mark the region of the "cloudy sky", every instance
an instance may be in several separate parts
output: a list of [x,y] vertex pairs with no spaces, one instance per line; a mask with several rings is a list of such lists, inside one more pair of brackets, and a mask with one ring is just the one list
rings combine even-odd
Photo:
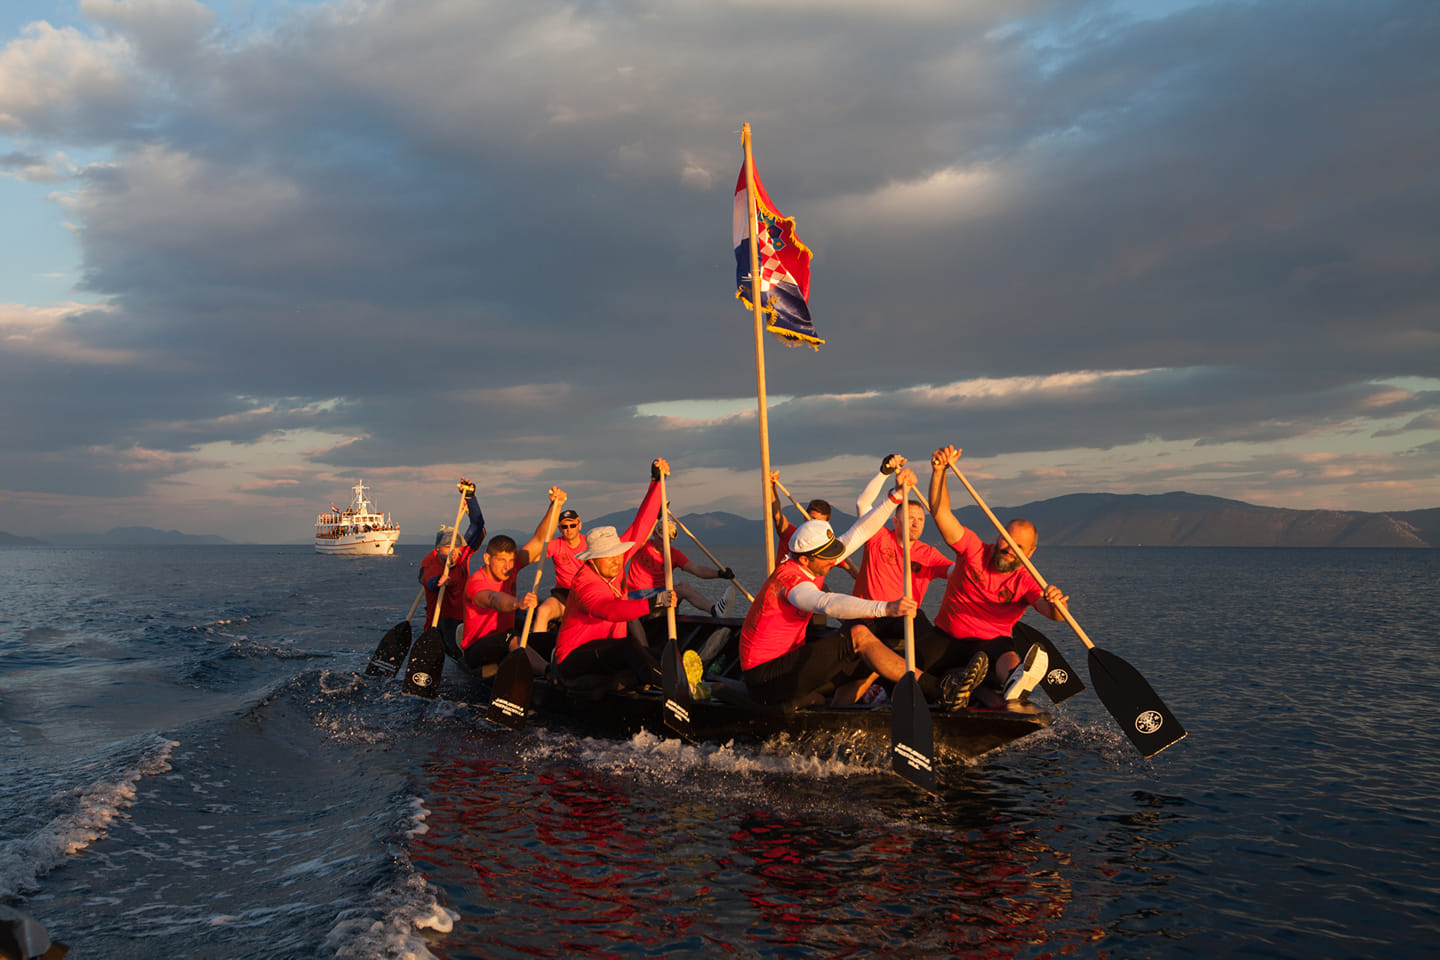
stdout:
[[654,455],[671,459],[676,507],[760,515],[752,318],[734,299],[729,209],[747,121],[767,188],[815,252],[810,308],[826,345],[817,352],[766,345],[772,457],[794,494],[848,501],[885,452],[921,459],[942,442],[964,447],[967,474],[996,506],[1076,492],[1197,492],[1295,508],[1408,509],[1440,506],[1440,10],[1436,2],[1047,0],[662,0],[604,4],[534,0],[276,2],[165,0],[18,0],[0,11],[0,527],[25,536],[142,524],[253,542],[293,542],[360,477],[411,534],[452,516],[455,477],[475,478],[493,527],[533,525],[554,482],[589,516],[636,502]]

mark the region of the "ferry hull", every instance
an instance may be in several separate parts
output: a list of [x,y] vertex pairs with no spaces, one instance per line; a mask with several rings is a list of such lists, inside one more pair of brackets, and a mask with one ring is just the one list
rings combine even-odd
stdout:
[[328,539],[315,539],[315,549],[317,553],[335,555],[358,556],[390,556],[398,539],[398,531],[386,531]]

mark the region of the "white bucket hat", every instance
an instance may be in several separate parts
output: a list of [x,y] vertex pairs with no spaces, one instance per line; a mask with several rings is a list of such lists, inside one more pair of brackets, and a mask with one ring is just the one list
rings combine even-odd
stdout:
[[584,562],[593,559],[600,559],[623,555],[633,547],[635,543],[620,540],[616,529],[612,526],[603,526],[590,529],[587,536],[587,549],[576,555],[578,560]]

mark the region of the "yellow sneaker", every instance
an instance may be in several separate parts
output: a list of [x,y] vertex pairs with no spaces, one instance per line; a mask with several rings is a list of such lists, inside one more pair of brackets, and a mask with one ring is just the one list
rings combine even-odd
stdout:
[[[697,651],[687,650],[682,657],[682,664],[691,691],[692,699],[700,699],[697,688],[701,683],[704,670],[703,663]],[[708,685],[706,685],[706,693],[708,696]]]

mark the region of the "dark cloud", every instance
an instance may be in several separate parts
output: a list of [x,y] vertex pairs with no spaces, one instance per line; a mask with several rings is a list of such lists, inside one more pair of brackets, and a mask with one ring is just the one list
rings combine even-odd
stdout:
[[[1439,11],[1430,2],[1206,4],[1142,22],[1105,3],[898,7],[885,17],[851,4],[775,10],[758,38],[725,6],[617,8],[538,3],[297,8],[266,33],[240,33],[192,3],[101,10],[92,36],[30,33],[11,42],[17,64],[54,78],[46,93],[0,101],[30,145],[108,148],[112,162],[85,167],[66,206],[84,255],[84,287],[114,309],[68,320],[59,342],[105,355],[78,360],[76,350],[1,357],[3,421],[8,489],[48,489],[69,464],[132,489],[195,468],[194,452],[207,443],[258,444],[297,431],[346,439],[308,454],[314,469],[361,469],[476,461],[554,463],[528,479],[621,483],[658,451],[698,469],[739,468],[755,462],[754,411],[699,425],[633,416],[637,404],[753,393],[750,318],[733,299],[728,217],[743,120],[754,124],[759,170],[817,254],[811,306],[826,348],[767,352],[770,393],[796,395],[770,417],[776,455],[796,464],[889,447],[922,452],[947,439],[996,454],[1125,446],[1149,439],[1196,444],[1273,443],[1371,422],[1373,436],[1434,429],[1435,397],[1414,391],[1387,401],[1382,381],[1440,370],[1434,225],[1440,212]],[[1037,378],[1088,370],[1150,373],[982,395],[944,395],[946,384],[983,378]],[[309,496],[308,479],[288,473],[256,482],[256,496]],[[29,147],[0,156],[0,167],[34,166]],[[141,469],[134,451],[159,454]]]

